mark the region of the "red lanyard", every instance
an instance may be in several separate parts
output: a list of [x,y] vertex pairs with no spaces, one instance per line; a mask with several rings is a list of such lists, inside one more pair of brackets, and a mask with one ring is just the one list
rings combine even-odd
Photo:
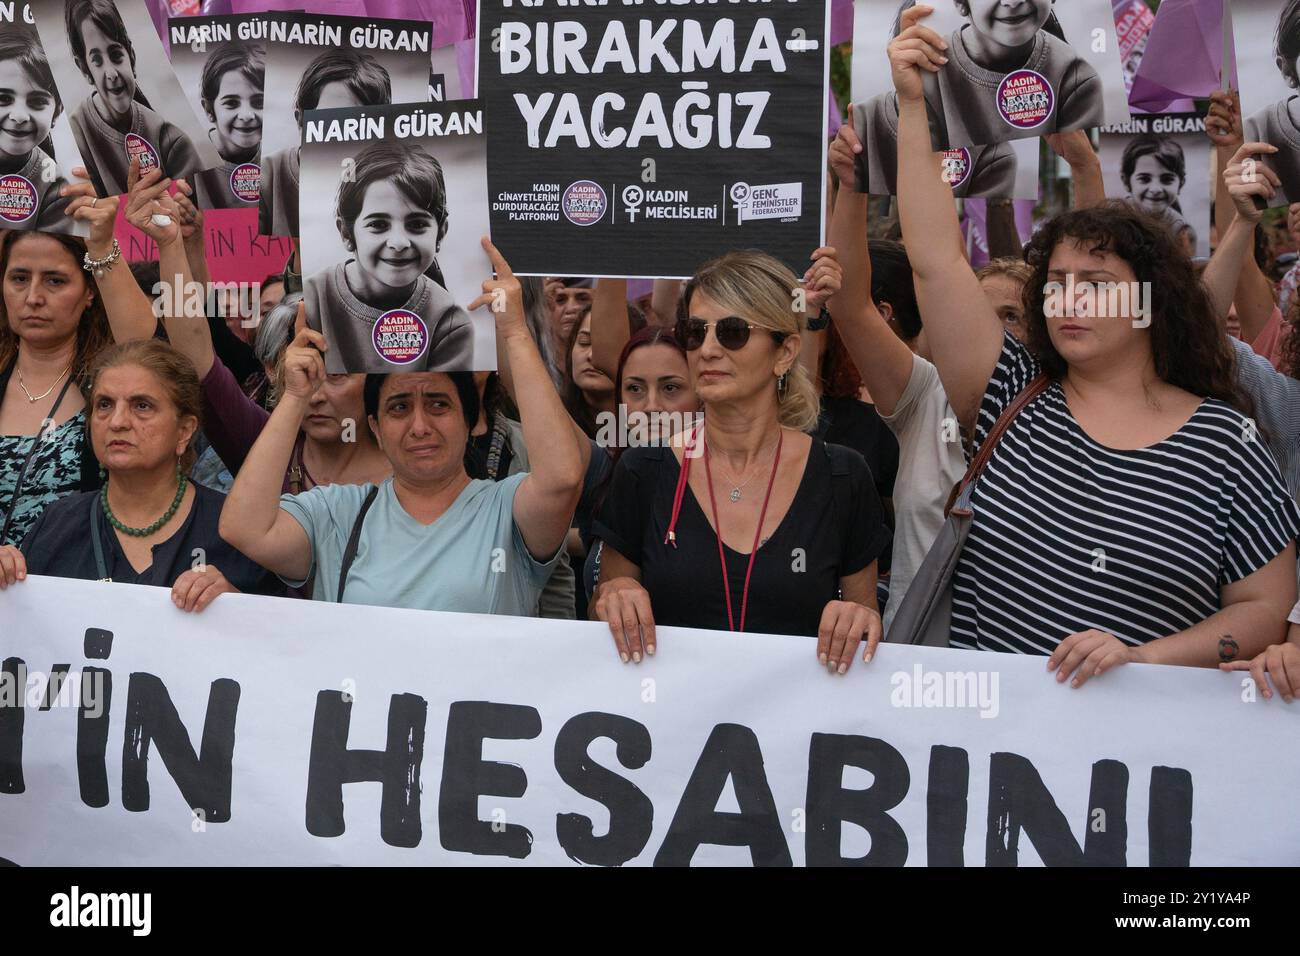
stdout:
[[[748,593],[753,567],[759,545],[759,539],[779,466],[783,435],[783,428],[779,433],[773,466],[750,553],[742,594],[742,602],[739,631],[744,632]],[[730,631],[736,631],[729,585],[729,579],[712,480],[707,441],[705,441],[703,454],[720,560],[721,565]]]

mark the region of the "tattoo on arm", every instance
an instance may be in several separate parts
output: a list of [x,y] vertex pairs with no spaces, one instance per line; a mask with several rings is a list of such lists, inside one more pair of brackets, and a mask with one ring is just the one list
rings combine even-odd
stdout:
[[1239,653],[1239,645],[1230,634],[1220,638],[1218,644],[1218,652],[1220,661],[1229,662],[1235,659]]

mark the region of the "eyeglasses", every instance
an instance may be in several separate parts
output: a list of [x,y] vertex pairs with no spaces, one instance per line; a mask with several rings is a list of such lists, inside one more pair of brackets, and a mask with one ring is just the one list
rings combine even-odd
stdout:
[[[685,350],[692,351],[699,349],[704,343],[710,325],[714,328],[718,343],[731,352],[744,348],[749,340],[751,330],[765,327],[746,322],[743,318],[733,315],[711,322],[695,317],[679,319],[676,324],[676,337]],[[768,329],[770,333],[778,343],[784,340],[786,333]]]

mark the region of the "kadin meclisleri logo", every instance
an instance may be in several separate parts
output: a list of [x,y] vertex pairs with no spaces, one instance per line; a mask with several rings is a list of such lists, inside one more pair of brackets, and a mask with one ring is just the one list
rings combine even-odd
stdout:
[[565,216],[571,223],[581,226],[589,226],[602,220],[608,207],[606,193],[600,185],[591,181],[584,180],[573,183],[567,187],[562,196],[561,208]]

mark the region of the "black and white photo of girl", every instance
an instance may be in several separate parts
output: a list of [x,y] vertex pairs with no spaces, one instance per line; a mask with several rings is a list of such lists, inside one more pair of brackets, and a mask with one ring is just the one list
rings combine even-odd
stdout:
[[[266,15],[273,28],[268,38],[263,123],[259,234],[299,237],[300,150],[304,118],[307,111],[404,103],[423,103],[429,100],[431,25],[426,22],[291,13]],[[368,28],[421,37],[425,50],[377,49],[351,44],[356,30]],[[337,28],[344,41],[339,45],[308,43],[305,27]],[[282,23],[304,39],[279,42],[274,28]]]
[[1110,0],[932,0],[933,13],[921,22],[946,40],[948,61],[937,74],[927,73],[924,79],[935,149],[968,147],[1128,121],[1129,113]]
[[[67,127],[63,107],[46,56],[34,33],[17,25],[0,25],[0,228],[80,234],[84,235],[88,227],[63,214],[70,199],[59,196],[61,188],[68,183],[70,169],[80,164]],[[55,138],[63,138],[62,149],[55,148]],[[59,126],[63,137],[56,137]]]
[[[303,145],[303,188],[306,195],[335,197],[302,209],[304,293],[308,325],[324,334],[329,346],[324,359],[329,374],[395,371],[468,371],[496,367],[491,324],[470,316],[463,305],[475,298],[489,265],[474,240],[487,233],[486,170],[482,135],[397,138],[390,127],[383,137],[364,142],[316,143],[310,131]],[[310,112],[307,119],[360,115],[361,109]],[[381,112],[388,118],[419,108],[395,105]],[[453,222],[456,227],[455,242],[447,241]],[[447,106],[453,110],[474,101],[461,101]]]
[[68,119],[83,162],[99,195],[110,196],[125,192],[131,159],[138,159],[143,173],[160,166],[168,178],[190,177],[219,163],[219,155],[202,134],[202,126],[181,90],[143,0],[37,0],[30,6],[61,97],[68,106]]
[[[1144,132],[1114,132],[1104,128],[1100,134],[1100,154],[1107,194],[1123,198],[1171,226],[1190,256],[1209,255],[1209,221],[1212,196],[1210,177],[1210,144],[1203,133],[1167,134]],[[1153,117],[1140,117],[1133,124],[1152,124]]]
[[[891,81],[885,47],[897,33],[902,12],[916,4],[911,0],[856,0],[855,13],[854,54],[852,64],[852,103],[851,121],[864,149],[856,158],[856,191],[879,195],[896,195],[897,166],[898,102]],[[1019,140],[982,146],[957,147],[946,152],[943,176],[957,198],[1038,198],[1039,150],[1037,140]],[[882,36],[878,25],[887,19],[893,22],[887,36]]]
[[206,121],[206,136],[221,158],[221,164],[194,176],[196,199],[199,208],[256,208],[258,204],[266,63],[265,22],[255,15],[175,18],[169,24],[172,31],[171,55],[176,74],[190,99]]
[[1281,179],[1281,189],[1272,202],[1276,205],[1300,201],[1300,0],[1284,0],[1279,11],[1279,0],[1238,0],[1231,6],[1244,122],[1244,142],[1262,142],[1274,146],[1277,151],[1260,157]]

